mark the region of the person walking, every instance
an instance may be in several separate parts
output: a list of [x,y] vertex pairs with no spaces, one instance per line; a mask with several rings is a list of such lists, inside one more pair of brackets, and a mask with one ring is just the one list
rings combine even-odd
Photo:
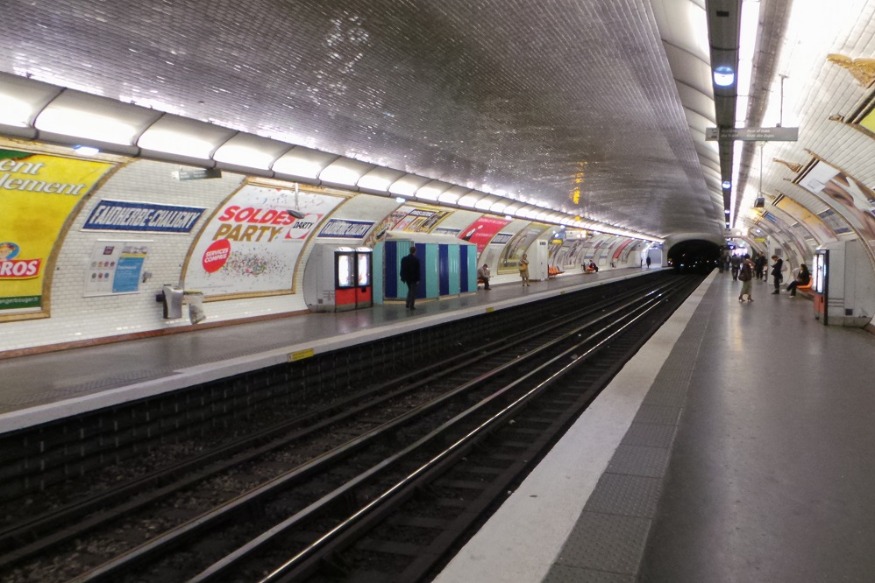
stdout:
[[400,279],[408,286],[408,293],[406,299],[406,309],[415,310],[415,304],[416,292],[420,276],[420,264],[416,254],[416,246],[411,246],[408,255],[402,258],[400,265]]
[[774,254],[771,258],[774,262],[771,269],[771,274],[773,277],[773,281],[774,291],[771,293],[774,295],[779,294],[780,287],[782,279],[783,260]]
[[529,271],[528,269],[529,263],[527,259],[527,254],[524,253],[521,258],[519,262],[519,271],[523,286],[529,286]]
[[797,276],[787,287],[790,297],[796,297],[796,290],[798,286],[805,286],[809,284],[811,280],[811,276],[806,264],[802,263],[800,266]]
[[739,302],[752,302],[753,300],[751,295],[752,287],[752,281],[755,268],[755,264],[749,257],[749,255],[745,254],[741,262],[738,275],[738,280],[742,282],[742,287],[738,298]]
[[491,290],[489,282],[490,276],[490,271],[488,265],[484,263],[478,270],[477,275],[479,280],[483,282],[485,290]]

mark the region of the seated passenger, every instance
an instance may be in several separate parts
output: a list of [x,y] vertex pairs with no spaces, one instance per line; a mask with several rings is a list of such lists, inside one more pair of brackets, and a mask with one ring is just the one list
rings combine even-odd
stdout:
[[811,281],[809,272],[807,267],[804,263],[800,265],[799,271],[794,281],[789,284],[786,289],[790,292],[790,297],[795,297],[797,286],[807,286]]
[[477,274],[478,278],[478,281],[482,281],[484,284],[484,290],[490,290],[489,280],[490,278],[490,272],[487,264],[484,263],[478,270]]
[[590,261],[587,267],[587,271],[592,272],[598,272],[599,269],[597,265],[591,260]]

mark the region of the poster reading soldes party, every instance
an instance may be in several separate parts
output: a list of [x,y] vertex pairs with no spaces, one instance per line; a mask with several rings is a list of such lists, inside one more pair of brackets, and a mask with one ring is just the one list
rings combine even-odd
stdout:
[[87,160],[77,160],[27,152],[0,149],[0,316],[44,311],[43,292],[49,260],[69,216],[100,179],[114,166],[109,163]]
[[343,201],[342,197],[304,191],[296,192],[291,190],[248,184],[229,198],[211,218],[201,233],[190,254],[184,277],[186,289],[202,291],[208,296],[234,296],[291,291],[295,266],[305,241],[328,214]]

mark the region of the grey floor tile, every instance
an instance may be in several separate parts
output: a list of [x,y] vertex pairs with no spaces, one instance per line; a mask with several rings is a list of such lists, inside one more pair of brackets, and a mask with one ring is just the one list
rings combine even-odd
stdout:
[[661,479],[621,474],[605,473],[601,478],[585,507],[585,511],[649,518],[653,517],[656,511],[661,485]]
[[644,548],[651,521],[647,519],[603,514],[584,511],[561,551],[556,563],[569,567],[578,567],[613,573],[632,575],[636,573]]

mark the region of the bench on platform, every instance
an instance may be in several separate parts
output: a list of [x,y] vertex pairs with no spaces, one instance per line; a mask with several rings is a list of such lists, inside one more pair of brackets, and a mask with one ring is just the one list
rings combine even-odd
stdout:
[[812,289],[813,281],[813,277],[808,284],[802,285],[798,285],[796,288],[796,292],[801,294],[809,298],[813,298],[814,293]]
[[548,278],[553,277],[564,272],[559,269],[558,267],[554,266],[548,266]]

